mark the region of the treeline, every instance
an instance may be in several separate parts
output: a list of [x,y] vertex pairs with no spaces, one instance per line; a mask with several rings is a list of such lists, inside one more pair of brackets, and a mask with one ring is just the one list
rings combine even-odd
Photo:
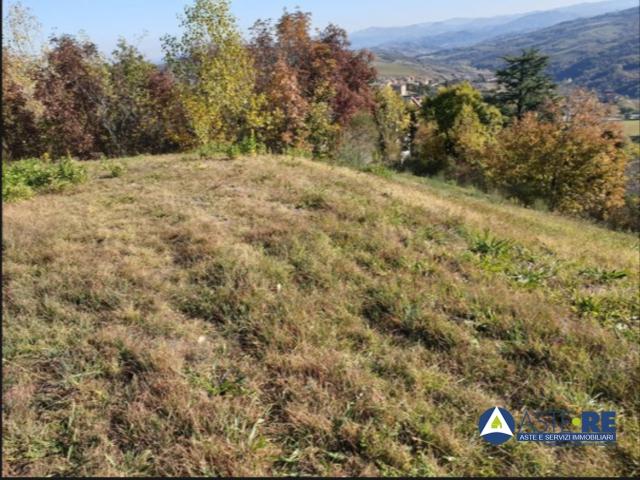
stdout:
[[3,46],[3,155],[4,159],[77,157],[83,159],[199,149],[204,154],[222,151],[232,154],[265,152],[307,155],[358,166],[380,163],[388,167],[411,168],[417,173],[440,176],[487,190],[497,190],[527,205],[543,204],[549,209],[603,220],[622,228],[637,228],[638,200],[625,193],[627,158],[624,135],[617,125],[606,120],[607,109],[590,93],[579,91],[569,98],[557,98],[554,86],[545,72],[548,60],[533,50],[507,60],[507,67],[499,72],[500,93],[487,99],[467,83],[446,87],[426,99],[419,109],[404,100],[389,87],[376,87],[372,55],[365,51],[351,51],[345,31],[333,25],[313,34],[310,15],[301,11],[285,12],[276,22],[258,21],[251,30],[249,41],[244,41],[226,0],[196,0],[184,9],[181,37],[163,37],[165,60],[161,67],[150,62],[133,46],[121,40],[109,59],[104,58],[90,40],[64,35],[52,38],[45,50],[35,53],[31,44],[34,20],[18,4],[12,7],[7,25],[11,33]]
[[[376,76],[370,53],[350,51],[345,30],[332,25],[312,36],[310,15],[302,12],[287,12],[274,24],[261,20],[253,27],[250,43],[244,42],[229,9],[229,1],[197,0],[186,8],[182,24],[184,34],[178,38],[168,36],[163,39],[166,65],[158,66],[151,63],[133,46],[121,40],[109,61],[102,57],[93,43],[67,35],[52,38],[45,52],[38,56],[24,54],[20,44],[28,39],[13,34],[13,41],[3,45],[3,119],[4,123],[3,150],[5,158],[13,159],[46,155],[54,158],[65,155],[82,158],[170,152],[198,147],[244,146],[249,149],[262,149],[277,153],[294,150],[325,157],[336,150],[342,129],[358,112],[375,110],[375,96],[372,84]],[[13,23],[22,22],[21,31],[30,31],[28,15],[14,12]]]
[[505,57],[506,66],[496,73],[499,86],[496,94],[483,98],[481,93],[466,83],[440,89],[437,94],[425,100],[418,112],[417,130],[413,139],[412,168],[418,173],[437,175],[486,190],[496,191],[525,205],[600,220],[618,228],[639,230],[640,226],[640,207],[638,195],[627,177],[629,161],[632,154],[620,123],[611,121],[611,108],[600,102],[594,93],[578,88],[566,97],[557,97],[555,86],[546,72],[548,59],[535,50],[529,50],[516,57]]

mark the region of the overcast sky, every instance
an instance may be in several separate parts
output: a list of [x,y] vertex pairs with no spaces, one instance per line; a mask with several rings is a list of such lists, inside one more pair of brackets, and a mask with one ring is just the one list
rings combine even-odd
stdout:
[[[351,32],[371,26],[395,26],[434,21],[457,17],[483,17],[550,9],[580,3],[579,0],[353,0],[234,0],[231,5],[241,27],[245,30],[258,18],[277,18],[285,8],[293,9],[297,6],[306,11],[312,12],[315,26],[322,27],[332,21]],[[157,61],[161,56],[160,37],[166,33],[178,33],[177,16],[190,0],[21,0],[22,4],[29,7],[43,25],[43,34],[45,38],[52,34],[67,33],[76,34],[82,30],[105,52],[111,52],[119,36],[123,36],[137,44],[145,54]],[[3,0],[3,8],[7,5],[13,0]]]

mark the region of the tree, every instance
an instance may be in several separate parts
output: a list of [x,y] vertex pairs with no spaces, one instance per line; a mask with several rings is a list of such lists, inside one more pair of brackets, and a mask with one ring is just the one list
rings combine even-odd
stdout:
[[267,142],[268,147],[275,151],[283,151],[291,147],[302,148],[305,144],[308,133],[305,122],[309,114],[310,104],[304,96],[295,72],[281,55],[276,62],[270,80],[264,90],[269,106],[269,122]]
[[149,73],[147,80],[147,86],[150,96],[153,100],[152,107],[153,111],[154,127],[160,140],[160,151],[171,151],[192,148],[196,141],[194,133],[190,126],[186,109],[181,100],[178,85],[171,71],[155,69]]
[[138,50],[121,39],[113,53],[113,63],[109,66],[110,94],[109,110],[110,153],[121,155],[139,153],[147,151],[155,139],[149,138],[152,128],[151,123],[155,120],[152,116],[150,92],[147,87],[147,78],[156,67],[145,60]]
[[372,111],[375,104],[373,91],[371,87],[376,78],[376,71],[372,64],[373,60],[373,54],[367,51],[361,51],[355,52],[351,50],[346,31],[334,25],[329,25],[320,34],[319,41],[315,44],[314,61],[315,72],[323,72],[323,74],[316,73],[318,83],[320,78],[325,81],[329,81],[333,89],[333,95],[331,99],[331,106],[335,121],[341,126],[345,126],[356,113],[363,111]]
[[375,120],[379,133],[379,143],[382,159],[386,163],[394,163],[400,160],[404,140],[410,123],[410,119],[402,98],[389,86],[385,86],[376,92]]
[[29,8],[23,6],[19,1],[10,3],[7,8],[8,12],[3,19],[3,47],[8,49],[18,56],[24,59],[33,58],[39,54],[39,47],[37,39],[41,30],[41,24],[33,14]]
[[462,114],[465,109],[473,113],[481,124],[493,130],[500,127],[501,115],[497,109],[484,101],[480,92],[468,83],[465,82],[454,86],[441,88],[434,97],[427,97],[423,103],[421,111],[424,120],[436,122],[438,129],[449,142],[448,149],[454,149],[452,133]]
[[624,147],[625,142],[621,126],[607,120],[608,109],[591,93],[579,89],[565,100],[545,105],[544,113],[530,112],[515,121],[499,135],[498,142],[488,160],[488,175],[492,184],[528,205],[540,200],[544,201],[550,209],[572,214],[586,215],[605,220],[610,213],[624,205],[625,171],[628,160]]
[[[276,44],[274,37],[274,29],[271,20],[266,20],[258,19],[250,29],[251,40],[248,45],[248,49],[252,57],[256,74],[255,85],[258,92],[265,92],[271,81],[277,62],[283,59]],[[289,66],[287,59],[284,59],[285,64]]]
[[122,155],[144,153],[160,153],[174,150],[181,145],[187,146],[189,136],[185,127],[188,123],[178,97],[171,72],[162,71],[156,66],[145,59],[138,49],[121,38],[113,55],[113,61],[109,66],[109,109],[106,128],[109,133],[109,154]]
[[106,132],[104,120],[107,114],[108,105],[105,64],[99,55],[96,46],[90,42],[77,40],[70,36],[65,35],[51,40],[53,48],[47,53],[47,65],[40,70],[37,77],[36,96],[44,106],[42,121],[43,135],[49,154],[53,157],[69,154],[87,158],[99,152],[104,152]]
[[467,83],[463,83],[454,86],[441,88],[436,96],[427,98],[423,103],[421,110],[421,116],[426,125],[419,129],[416,141],[419,145],[418,150],[420,169],[430,174],[442,173],[463,183],[474,183],[481,186],[483,182],[483,167],[482,162],[487,148],[493,141],[502,124],[502,117],[498,109],[484,102],[480,92]]
[[2,79],[2,120],[3,128],[2,141],[3,157],[7,159],[21,158],[38,155],[41,147],[38,141],[40,133],[37,125],[41,109],[34,99],[31,84],[30,76],[20,76],[19,68],[14,68],[14,62],[20,62],[19,58],[15,56],[7,49],[3,48],[2,57],[3,74]]
[[333,113],[330,101],[334,94],[330,85],[326,84],[324,89],[318,88],[310,105],[309,112],[306,120],[306,124],[309,131],[308,139],[312,149],[312,154],[317,158],[324,158],[334,151],[337,144],[340,126],[334,122]]
[[7,14],[3,19],[3,23],[2,72],[2,87],[3,157],[8,158],[18,158],[39,155],[42,148],[38,124],[43,112],[43,105],[35,98],[35,73],[41,62],[41,57],[36,46],[36,38],[41,26],[29,10],[18,2],[9,4]]
[[549,76],[545,72],[550,57],[540,54],[539,50],[533,49],[524,50],[520,56],[507,56],[503,58],[507,64],[504,68],[496,72],[499,86],[502,90],[497,94],[497,100],[502,107],[504,112],[510,115],[514,115],[519,119],[527,112],[537,109],[553,96],[555,85]]
[[185,8],[182,24],[184,32],[180,39],[169,36],[163,38],[167,64],[179,81],[186,110],[199,143],[204,144],[212,142],[232,142],[249,135],[251,131],[259,126],[260,120],[256,114],[261,100],[254,93],[255,72],[251,56],[243,44],[235,19],[231,14],[229,0],[195,0],[194,4]]
[[300,147],[309,144],[315,155],[326,156],[336,147],[340,129],[344,127],[354,115],[361,111],[372,111],[374,103],[371,84],[375,78],[371,54],[364,52],[354,52],[350,50],[346,32],[331,24],[314,39],[311,34],[311,14],[299,11],[285,12],[274,25],[267,21],[259,21],[253,26],[250,47],[258,71],[256,83],[258,92],[264,94],[266,101],[267,145],[278,152],[293,146]]
[[298,80],[306,97],[313,96],[314,87],[313,80],[317,80],[313,67],[314,55],[314,42],[311,37],[310,33],[311,21],[311,13],[298,11],[292,12],[285,11],[275,26],[277,47],[279,53],[289,66],[297,72]]

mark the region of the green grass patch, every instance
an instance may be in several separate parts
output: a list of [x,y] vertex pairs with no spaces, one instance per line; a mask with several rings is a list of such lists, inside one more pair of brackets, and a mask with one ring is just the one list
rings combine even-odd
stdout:
[[87,179],[87,171],[85,166],[71,159],[64,159],[54,162],[43,161],[38,159],[29,159],[8,163],[4,163],[2,169],[2,189],[3,201],[12,201],[29,198],[37,193],[46,192],[55,192],[60,191],[70,185],[82,183]]

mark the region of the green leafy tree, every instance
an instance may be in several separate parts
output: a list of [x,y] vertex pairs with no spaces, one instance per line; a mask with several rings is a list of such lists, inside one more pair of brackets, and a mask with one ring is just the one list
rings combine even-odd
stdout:
[[109,153],[115,155],[123,155],[143,153],[160,153],[174,150],[180,146],[189,146],[183,139],[188,133],[184,132],[186,123],[183,109],[180,103],[171,73],[162,70],[144,58],[137,48],[121,39],[112,55],[114,61],[108,66],[109,90],[109,111],[104,125],[109,134]]
[[316,158],[324,158],[334,151],[340,130],[340,126],[333,121],[333,110],[331,106],[331,100],[335,94],[334,88],[328,81],[321,85],[317,86],[309,107],[306,123],[309,134],[307,139],[311,147],[312,153]]
[[385,86],[377,91],[375,97],[376,103],[374,116],[379,134],[379,144],[382,160],[386,163],[395,163],[400,161],[403,143],[410,125],[410,118],[402,98],[389,86]]
[[180,38],[168,36],[163,38],[167,64],[180,81],[183,100],[198,141],[202,144],[213,142],[233,142],[251,134],[252,130],[260,126],[261,118],[258,114],[260,99],[254,94],[255,72],[251,57],[244,45],[235,19],[231,14],[229,0],[195,0],[194,4],[185,8],[182,24],[184,32]]
[[151,118],[151,93],[147,87],[147,80],[154,69],[154,65],[146,61],[137,49],[121,39],[113,53],[114,62],[109,66],[110,88],[111,92],[109,115],[110,149],[114,154],[121,155],[145,152],[149,144],[148,133],[152,128],[150,124],[156,119]]
[[337,150],[336,154],[336,158],[339,163],[360,167],[367,165],[375,161],[378,157],[378,130],[372,114],[366,111],[362,111],[354,116],[349,122],[341,131]]
[[443,172],[447,176],[464,183],[482,184],[483,174],[483,159],[487,148],[493,141],[502,124],[502,116],[499,110],[484,101],[480,92],[467,83],[440,89],[437,95],[426,99],[422,105],[421,116],[425,124],[418,131],[415,143],[417,147],[418,162],[425,173],[432,174]]
[[503,58],[507,65],[496,72],[498,84],[501,89],[496,98],[505,113],[521,118],[526,112],[535,110],[554,95],[555,85],[546,71],[548,64],[549,57],[541,54],[537,49],[524,50],[520,56],[507,56]]

